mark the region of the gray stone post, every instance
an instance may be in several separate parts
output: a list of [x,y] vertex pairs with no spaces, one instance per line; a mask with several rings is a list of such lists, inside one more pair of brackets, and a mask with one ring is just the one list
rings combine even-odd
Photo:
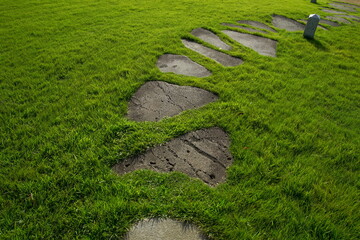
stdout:
[[315,32],[317,28],[318,24],[320,20],[320,16],[316,14],[311,14],[308,19],[304,32],[304,37],[310,39],[314,39]]
[[311,3],[317,3],[317,0],[311,0]]

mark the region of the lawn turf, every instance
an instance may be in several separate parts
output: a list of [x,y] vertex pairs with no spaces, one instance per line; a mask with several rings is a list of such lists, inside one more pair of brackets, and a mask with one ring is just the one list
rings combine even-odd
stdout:
[[[84,0],[80,1],[58,0],[1,0],[0,5],[0,239],[120,239],[135,221],[151,217],[168,217],[195,222],[211,239],[360,239],[360,192],[359,188],[360,104],[360,23],[335,27],[328,27],[329,31],[318,30],[314,41],[304,39],[301,32],[281,31],[264,35],[278,41],[277,58],[264,57],[228,38],[221,30],[227,29],[221,22],[235,23],[239,20],[255,20],[271,24],[271,14],[278,14],[302,20],[312,13],[319,13],[322,17],[329,15],[320,11],[329,1],[319,1],[316,5],[304,0],[271,1],[267,0],[152,0]],[[118,161],[193,130],[217,125],[229,133],[234,163],[228,170],[228,181],[214,188],[180,173],[163,174],[142,170],[118,177],[110,169]],[[219,101],[158,122],[135,123],[126,119],[127,101],[144,82],[158,80],[183,85],[200,87],[218,94]],[[191,35],[190,30],[203,26],[216,33],[227,43],[233,45],[233,50],[225,52],[243,59],[245,63],[236,67],[227,68],[184,47],[180,38],[192,39],[209,46]],[[205,79],[160,72],[155,65],[158,57],[166,53],[185,55],[212,71],[213,75]]]

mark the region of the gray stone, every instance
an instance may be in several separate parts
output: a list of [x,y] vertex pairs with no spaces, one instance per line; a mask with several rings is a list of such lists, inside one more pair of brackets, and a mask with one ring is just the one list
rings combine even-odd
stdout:
[[194,109],[215,101],[219,98],[216,95],[203,89],[187,86],[180,86],[159,81],[150,81],[141,86],[132,97],[129,103],[127,117],[132,120],[137,121],[158,121],[165,117],[170,117],[178,114],[185,110]]
[[311,14],[308,19],[304,32],[304,37],[310,39],[314,39],[315,34],[318,24],[320,20],[320,16],[315,14]]
[[342,26],[340,24],[329,20],[324,19],[320,19],[320,23],[322,24],[326,24],[334,27],[337,27]]
[[302,31],[305,29],[305,25],[296,21],[296,20],[291,19],[284,16],[278,15],[273,15],[273,20],[272,22],[275,27],[289,31]]
[[241,33],[233,31],[225,30],[222,32],[224,33],[238,42],[243,45],[252,49],[262,55],[267,56],[276,57],[276,51],[277,41],[270,39],[253,35],[249,34]]
[[197,28],[192,31],[191,34],[201,39],[206,42],[215,46],[221,49],[227,50],[231,50],[232,48],[232,47],[223,42],[217,35],[208,30],[201,28]]
[[349,15],[336,15],[336,17],[346,18],[353,19],[360,19],[360,17],[359,16]]
[[335,2],[335,4],[339,4],[345,6],[355,8],[360,8],[360,6],[359,5],[349,4],[351,3],[339,2]]
[[346,12],[338,11],[330,9],[325,8],[327,9],[321,9],[323,12],[335,14],[346,14]]
[[129,158],[115,165],[112,169],[119,174],[123,174],[131,172],[138,169],[148,169],[160,172],[169,172],[176,171],[184,173],[191,177],[200,179],[210,186],[214,186],[226,180],[226,168],[231,165],[233,160],[231,154],[228,149],[230,142],[226,133],[221,129],[217,127],[207,128],[188,133],[172,140],[164,144],[151,148],[141,155]]
[[195,225],[184,222],[168,219],[158,219],[146,219],[141,221],[132,227],[125,237],[125,240],[204,240],[208,239],[205,236]]
[[334,20],[345,24],[351,24],[351,22],[343,18],[336,16],[327,16],[326,18],[330,20]]
[[311,3],[317,3],[317,0],[311,0]]
[[355,12],[357,12],[355,8],[354,7],[346,6],[343,5],[338,3],[332,3],[328,4],[335,8],[338,9],[346,11]]
[[197,43],[183,39],[182,42],[186,47],[207,57],[212,59],[217,62],[225,66],[236,66],[242,64],[243,62],[241,59],[233,57],[224,53],[214,50]]
[[237,25],[229,23],[222,23],[222,25],[230,27],[242,29],[250,32],[255,32],[262,33],[266,34],[268,32],[260,30],[247,27]]
[[161,72],[170,72],[183,75],[189,76],[202,77],[206,77],[211,75],[211,72],[204,67],[198,64],[191,60],[187,57],[186,56],[169,54],[167,54],[160,56],[158,60],[157,65]]
[[267,25],[263,23],[257,21],[247,20],[240,20],[236,22],[239,22],[237,23],[249,25],[254,27],[266,30],[273,32],[278,32]]

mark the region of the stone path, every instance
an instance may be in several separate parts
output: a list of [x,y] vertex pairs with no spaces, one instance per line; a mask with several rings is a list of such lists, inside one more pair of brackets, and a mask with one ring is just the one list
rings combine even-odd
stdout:
[[[139,169],[147,169],[159,172],[169,172],[176,171],[184,173],[191,177],[196,178],[213,187],[226,181],[226,169],[232,164],[233,159],[229,149],[230,141],[228,136],[221,128],[214,127],[191,132],[148,150],[142,154],[128,158],[112,167],[117,174],[124,174]],[[218,97],[212,93],[201,89],[187,86],[180,86],[158,81],[150,81],[141,86],[131,99],[129,103],[128,119],[136,121],[158,121],[166,117],[171,117],[189,109],[197,108],[209,103],[216,101]],[[206,240],[198,228],[193,225],[167,219],[146,219],[133,226],[126,236],[126,240],[138,240],[142,239],[153,240]],[[241,25],[229,23],[222,23],[222,25],[238,30],[227,30],[221,31],[230,38],[264,56],[276,57],[277,41],[268,38],[242,32],[248,32],[264,35],[278,33],[275,29],[263,23],[251,20],[241,20],[236,22]],[[224,42],[215,33],[203,28],[198,28],[191,31],[193,36],[211,45],[210,47],[190,40],[180,39],[185,47],[215,61],[220,64],[227,67],[234,67],[244,63],[241,59],[231,56],[223,51],[232,51],[232,47]],[[170,72],[182,75],[196,77],[206,77],[212,75],[209,70],[185,56],[170,54],[166,54],[158,58],[157,67],[163,72]],[[339,23],[349,24],[353,21],[359,21],[360,17],[346,14],[349,12],[356,12],[360,7],[355,5],[336,2],[330,4],[330,8],[320,9],[324,12],[337,15],[321,18],[320,23],[336,27],[342,25]],[[274,14],[272,24],[277,28],[289,31],[304,31],[305,25],[293,19]],[[320,29],[327,29],[319,25]]]
[[172,140],[166,143],[152,148],[140,155],[125,160],[117,164],[113,167],[114,171],[120,174],[131,172],[138,169],[148,169],[160,172],[169,172],[176,171],[184,173],[192,177],[200,179],[207,184],[211,186],[215,186],[220,183],[226,181],[226,168],[231,165],[233,160],[229,149],[230,141],[228,136],[221,128],[213,127],[214,128],[203,129],[188,133]]
[[201,232],[197,227],[192,224],[182,222],[168,219],[145,219],[132,227],[125,238],[125,240],[208,240]]
[[128,118],[135,121],[158,121],[166,117],[170,117],[178,114],[183,111],[200,107],[211,102],[217,101],[218,97],[214,94],[202,89],[188,86],[180,86],[159,81],[150,81],[141,86],[132,97],[129,103],[128,112]]
[[170,72],[174,73],[188,76],[201,77],[206,77],[211,75],[211,72],[204,67],[186,57],[187,56],[168,54],[166,54],[161,56],[158,60],[157,65],[162,72]]

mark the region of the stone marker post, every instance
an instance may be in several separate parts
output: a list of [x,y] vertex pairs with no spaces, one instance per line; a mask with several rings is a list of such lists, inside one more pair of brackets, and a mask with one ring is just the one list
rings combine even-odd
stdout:
[[317,28],[318,24],[320,20],[320,16],[316,14],[311,14],[308,19],[304,32],[304,37],[310,39],[314,39],[315,32]]
[[311,0],[311,3],[317,3],[317,0]]

